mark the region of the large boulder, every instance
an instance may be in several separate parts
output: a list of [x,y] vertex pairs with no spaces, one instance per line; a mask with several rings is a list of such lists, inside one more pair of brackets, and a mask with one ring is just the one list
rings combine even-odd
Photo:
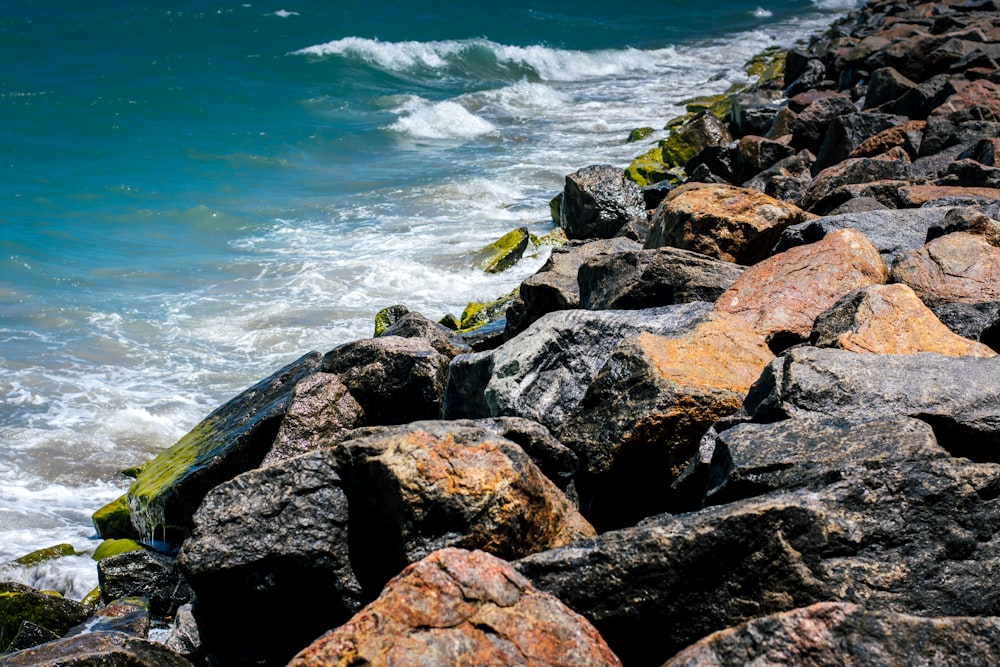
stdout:
[[722,314],[713,316],[687,332],[668,337],[645,333],[625,339],[615,350],[559,431],[560,440],[580,456],[582,467],[577,486],[585,513],[599,530],[636,524],[640,519],[667,510],[668,495],[665,491],[696,451],[700,439],[713,422],[739,409],[749,388],[773,357],[763,340],[739,317]]
[[190,530],[194,513],[204,497],[215,486],[261,464],[271,447],[293,397],[294,388],[300,380],[319,369],[321,356],[319,352],[310,352],[248,389],[215,410],[186,435],[143,467],[127,492],[127,501],[134,526],[147,544],[162,540],[178,546]]
[[665,663],[662,667],[703,667],[707,665],[800,664],[805,655],[812,665],[850,664],[856,667],[872,667],[889,664],[905,664],[911,667],[962,667],[979,663],[984,657],[1000,654],[1000,618],[943,617],[935,618],[884,611],[872,611],[851,603],[821,602],[808,607],[754,619],[742,625],[715,633],[680,652]]
[[802,194],[798,202],[801,208],[820,215],[828,213],[856,195],[857,189],[850,186],[881,181],[906,180],[909,175],[908,169],[909,159],[903,149],[891,149],[895,151],[871,158],[849,158],[820,171]]
[[0,582],[0,653],[5,652],[18,634],[23,623],[27,622],[46,629],[57,635],[62,635],[74,626],[84,621],[88,616],[87,609],[80,602],[64,598],[60,596],[47,594],[25,585],[12,582]]
[[885,282],[889,272],[879,252],[862,234],[852,229],[841,229],[828,234],[821,240],[808,245],[795,247],[771,257],[747,269],[717,301],[713,310],[737,315],[745,319],[759,335],[766,337],[775,349],[809,338],[816,316],[834,304],[840,297],[854,289]]
[[673,190],[655,211],[652,221],[652,228],[645,245],[647,249],[669,246],[693,251],[723,260],[747,265],[756,263],[766,257],[785,227],[804,221],[810,216],[794,205],[775,199],[755,190],[720,184],[689,183]]
[[591,624],[550,595],[538,591],[506,562],[482,552],[448,548],[434,553],[403,571],[387,585],[381,596],[344,625],[325,634],[295,656],[288,667],[345,667],[362,664],[380,667],[392,665],[508,665],[525,664],[556,667],[608,667],[621,664]]
[[948,303],[980,303],[1000,300],[1000,249],[982,235],[968,232],[954,232],[932,240],[922,247],[898,256],[893,264],[890,276],[893,281],[909,285],[929,307],[933,307]]
[[586,167],[566,176],[560,212],[560,224],[570,239],[603,238],[613,237],[619,229],[633,218],[646,215],[642,192],[637,184],[625,178],[623,170],[607,165],[595,165]]
[[581,265],[577,275],[580,293],[580,308],[593,310],[640,309],[697,301],[715,301],[742,274],[743,266],[677,248],[664,247],[650,250],[636,250],[597,254],[589,258]]
[[184,579],[173,557],[144,550],[134,550],[103,558],[96,563],[102,598],[107,603],[126,597],[141,597],[149,600],[150,614],[161,618],[172,617],[180,605],[190,602],[192,591]]
[[470,352],[472,348],[466,343],[452,330],[436,322],[431,321],[419,313],[415,312],[408,312],[401,315],[392,322],[383,328],[379,335],[392,336],[398,336],[406,338],[422,338],[428,340],[436,350],[450,359],[459,354]]
[[556,433],[566,416],[581,399],[586,388],[603,366],[621,340],[645,331],[662,335],[672,335],[693,327],[711,308],[709,303],[696,302],[652,309],[629,311],[600,311],[568,310],[546,314],[514,339],[493,350],[456,357],[451,364],[444,408],[445,419],[509,416],[520,416],[534,419]]

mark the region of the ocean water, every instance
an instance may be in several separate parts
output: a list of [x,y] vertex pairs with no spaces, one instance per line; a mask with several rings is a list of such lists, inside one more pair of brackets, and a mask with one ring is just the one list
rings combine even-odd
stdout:
[[432,1],[423,3],[187,0],[151,1],[6,0],[0,7],[0,382],[0,564],[38,548],[69,541],[82,555],[35,568],[0,566],[0,576],[80,598],[95,586],[93,511],[122,494],[130,482],[118,471],[147,460],[179,438],[217,405],[301,354],[371,335],[375,312],[398,302],[433,319],[508,292],[544,262],[544,251],[502,274],[485,276],[470,264],[476,250],[516,226],[541,234],[552,228],[547,206],[568,173],[593,163],[625,165],[646,146],[623,142],[631,128],[662,125],[683,112],[679,101],[745,81],[743,62],[770,45],[790,46],[859,4],[852,0],[715,1],[665,0],[622,8],[613,3],[510,0],[502,5]]

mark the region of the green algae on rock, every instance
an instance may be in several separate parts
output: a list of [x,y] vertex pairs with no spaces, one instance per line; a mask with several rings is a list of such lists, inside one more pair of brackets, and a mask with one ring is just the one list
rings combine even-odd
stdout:
[[520,227],[507,233],[500,238],[477,251],[475,264],[486,273],[499,273],[512,267],[522,258],[532,245],[530,232],[527,227]]
[[505,317],[506,311],[519,294],[519,287],[500,298],[490,302],[470,302],[462,312],[458,333],[468,332]]
[[88,615],[86,608],[79,602],[39,591],[21,584],[10,582],[0,582],[0,653],[5,652],[20,630],[22,623],[26,621],[61,635],[85,620]]
[[409,312],[408,307],[401,305],[394,305],[382,309],[375,315],[374,337],[380,336],[383,331]]
[[142,545],[136,541],[131,539],[106,539],[96,548],[92,556],[92,560],[99,561],[109,557],[123,553],[134,551],[139,551],[143,549]]
[[92,521],[98,536],[103,539],[118,538],[133,538],[139,536],[132,524],[125,494],[99,509],[92,516]]
[[78,555],[74,547],[71,544],[64,543],[37,550],[15,559],[13,562],[23,566],[34,566],[51,560],[68,556],[74,556]]
[[633,143],[641,140],[653,134],[656,130],[651,127],[642,127],[631,130],[626,140],[626,143]]

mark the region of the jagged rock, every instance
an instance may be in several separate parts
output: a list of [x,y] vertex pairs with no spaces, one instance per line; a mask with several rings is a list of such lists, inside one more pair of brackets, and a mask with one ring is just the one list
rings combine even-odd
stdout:
[[758,136],[745,136],[737,142],[736,151],[734,182],[739,183],[744,183],[763,171],[772,167],[779,162],[793,155],[797,152],[784,143]]
[[336,444],[348,431],[364,424],[365,418],[364,411],[337,376],[330,373],[316,372],[296,383],[292,401],[281,424],[273,446],[260,465],[267,466],[317,448]]
[[904,180],[908,177],[906,153],[896,156],[888,153],[874,158],[849,158],[822,171],[815,177],[802,194],[798,203],[801,208],[820,215],[827,213],[837,206],[852,197],[854,193],[845,186],[870,183],[878,181]]
[[814,175],[831,166],[847,159],[850,153],[865,141],[905,121],[905,117],[879,113],[857,113],[836,117],[831,120],[811,170]]
[[41,592],[25,585],[12,582],[0,582],[0,653],[6,651],[19,632],[23,622],[28,622],[61,636],[72,627],[84,621],[88,616],[87,610],[80,602]]
[[186,604],[179,607],[171,625],[171,633],[164,643],[167,648],[187,658],[192,659],[201,663],[201,643],[197,623],[193,615],[191,604]]
[[63,667],[69,665],[76,667],[191,667],[191,662],[159,643],[117,632],[91,632],[46,643],[0,657],[0,667]]
[[[811,58],[806,62],[805,67],[801,74],[787,85],[785,90],[786,96],[794,96],[800,93],[819,88],[826,76],[826,66],[822,61],[816,58]],[[785,80],[788,81],[787,70]]]
[[126,552],[102,559],[96,564],[103,601],[108,604],[123,598],[140,597],[148,599],[150,612],[155,616],[162,617],[172,616],[180,605],[190,602],[192,591],[182,575],[174,558],[146,550]]
[[865,97],[864,108],[871,109],[893,104],[906,93],[917,87],[918,83],[907,78],[891,67],[883,67],[872,72]]
[[962,616],[996,616],[1000,610],[1000,592],[987,585],[1000,565],[1000,509],[997,505],[999,466],[946,457],[868,469],[817,490],[780,492],[684,514],[658,516],[638,525],[521,559],[513,565],[540,589],[552,593],[591,621],[625,665],[660,665],[671,655],[708,634],[759,617],[823,601],[853,602],[875,610]]
[[626,179],[622,170],[608,165],[597,165],[587,167],[567,176],[561,202],[560,223],[569,238],[610,238],[631,218],[644,216],[645,209],[641,191],[635,183]]
[[941,222],[928,228],[927,241],[956,232],[966,232],[980,236],[991,245],[1000,247],[1000,223],[974,207],[957,207],[947,211]]
[[319,369],[321,354],[310,352],[250,388],[215,410],[186,435],[143,468],[127,492],[127,500],[133,525],[148,544],[160,539],[176,544],[189,532],[192,516],[207,492],[217,485],[259,465],[270,449],[292,398],[294,388],[298,381]]
[[601,667],[621,664],[592,626],[554,597],[538,591],[506,562],[482,552],[449,548],[440,550],[403,571],[387,585],[381,596],[346,624],[326,634],[297,654],[288,667],[328,667],[364,664],[379,667],[398,664],[469,665],[507,665],[524,664],[567,667]]
[[860,233],[852,229],[840,229],[809,245],[795,247],[773,256],[746,270],[716,302],[713,310],[738,315],[747,321],[758,334],[766,338],[773,349],[780,349],[809,337],[816,316],[834,304],[840,297],[854,289],[885,282],[889,272],[877,249]]
[[[857,114],[858,110],[848,94],[829,93],[821,97],[809,98],[809,103],[796,116],[789,124],[789,130],[792,135],[792,145],[798,150],[806,149],[814,153],[818,152],[831,122],[837,117],[852,114]],[[789,101],[791,107],[793,100],[801,98],[810,93],[804,93]]]
[[696,115],[686,122],[672,130],[668,138],[660,142],[661,153],[664,164],[668,166],[685,166],[689,161],[708,147],[717,146],[724,146],[732,142],[732,137],[727,127],[711,113],[701,112]]
[[396,424],[421,419],[432,419],[440,416],[449,359],[434,348],[427,339],[383,336],[378,338],[364,339],[341,345],[326,353],[320,366],[320,371],[336,374],[362,408],[368,424]]
[[581,265],[591,257],[607,253],[639,250],[642,246],[629,238],[615,238],[576,245],[571,245],[554,249],[543,267],[521,283],[518,297],[507,313],[506,330],[505,336],[509,339],[518,334],[546,313],[580,307],[580,289],[578,281],[578,272]]
[[959,617],[934,618],[883,611],[870,611],[859,605],[847,603],[821,602],[808,607],[752,620],[740,626],[715,633],[680,652],[665,663],[662,667],[702,667],[708,665],[787,664],[799,664],[804,655],[814,665],[850,664],[860,667],[890,664],[904,664],[914,667],[962,667],[980,662],[986,656],[997,655],[1000,650],[1000,617],[977,618]]
[[390,326],[403,316],[409,313],[409,309],[403,305],[394,305],[382,309],[376,313],[375,319],[374,336],[378,337]]
[[745,182],[742,186],[762,192],[767,195],[786,202],[793,202],[798,201],[805,189],[812,180],[811,166],[815,159],[809,151],[801,151],[795,155],[784,159]]
[[926,242],[928,230],[941,224],[951,207],[930,207],[926,208],[901,210],[891,209],[823,216],[786,228],[772,252],[779,253],[794,247],[816,242],[835,230],[852,228],[863,234],[880,252],[888,268],[896,257],[905,252],[920,248]]
[[[283,664],[296,652],[326,630],[349,619],[367,601],[351,565],[348,504],[332,449],[320,449],[272,466],[246,473],[210,491],[196,515],[193,535],[183,544],[177,560],[196,595],[193,611],[198,621],[201,643],[211,665]],[[288,613],[318,598],[324,601],[308,614]]]
[[994,121],[1000,120],[1000,85],[986,80],[980,80],[968,82],[952,77],[945,86],[938,97],[944,97],[944,101],[937,105],[929,115],[929,118],[943,116],[951,119],[960,118]]
[[111,601],[85,622],[76,626],[64,634],[68,637],[91,632],[117,632],[145,639],[148,635],[151,623],[150,618],[151,611],[150,600],[145,597],[130,596]]
[[919,153],[926,121],[918,120],[910,120],[891,127],[861,142],[848,154],[846,158],[873,157],[884,154],[896,147],[902,147],[911,159],[916,159]]
[[686,250],[664,247],[650,250],[635,250],[595,254],[582,263],[578,271],[581,308],[593,310],[626,309],[640,309],[696,301],[715,301],[744,270],[741,266]]
[[450,329],[441,324],[431,321],[418,312],[408,312],[399,318],[383,330],[382,335],[409,338],[422,338],[428,340],[437,351],[449,358],[471,351],[471,347]]
[[581,401],[569,414],[559,433],[560,440],[580,456],[582,467],[578,488],[585,514],[599,530],[632,525],[644,517],[666,510],[667,495],[663,490],[673,481],[696,451],[699,440],[713,422],[739,410],[747,391],[773,356],[762,339],[741,318],[731,315],[715,315],[686,332],[670,337],[645,333],[623,340],[591,383]]
[[710,304],[698,302],[637,311],[601,311],[569,310],[546,314],[517,337],[490,351],[456,357],[451,364],[444,408],[445,419],[503,416],[523,416],[539,422],[555,433],[567,414],[581,398],[586,388],[623,338],[645,331],[662,335],[671,335],[694,326],[710,309]]
[[[5,650],[10,653],[34,647],[44,643],[60,639],[60,635],[29,621],[22,621],[17,633]],[[2,655],[0,655],[0,660],[2,660]]]
[[657,209],[652,220],[652,229],[645,245],[647,249],[669,246],[689,250],[737,264],[752,264],[765,258],[784,228],[807,219],[809,215],[797,207],[770,197],[754,190],[725,185],[689,183],[673,190]]
[[417,422],[346,441],[336,448],[339,468],[350,503],[352,563],[365,589],[376,591],[403,568],[439,549],[450,547],[482,550],[510,560],[596,534],[593,528],[518,445],[487,428],[448,421]]
[[1000,301],[974,304],[956,303],[943,304],[932,309],[935,315],[953,332],[965,338],[978,341],[994,350],[1000,350]]
[[953,302],[980,303],[1000,300],[1000,248],[990,244],[986,237],[966,232],[955,232],[932,240],[920,248],[898,256],[892,266],[890,277],[892,281],[906,284],[914,290],[925,304],[931,307]]
[[776,92],[770,94],[766,91],[738,93],[731,96],[731,123],[735,130],[736,136],[758,135],[762,136],[767,134],[781,108],[780,103],[782,95]]
[[870,286],[849,292],[828,309],[816,317],[810,340],[816,347],[833,347],[857,352],[883,354],[909,354],[919,352],[931,352],[948,356],[970,356],[987,357],[997,355],[994,351],[984,345],[952,333],[919,298],[908,286],[900,284]]

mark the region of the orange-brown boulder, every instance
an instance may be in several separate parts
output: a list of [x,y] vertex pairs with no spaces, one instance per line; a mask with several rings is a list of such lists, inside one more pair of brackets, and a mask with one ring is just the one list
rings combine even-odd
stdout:
[[987,236],[961,231],[938,237],[919,248],[898,256],[891,267],[891,281],[909,285],[927,306],[932,308],[947,303],[982,303],[1000,300],[1000,249],[990,243]]
[[848,292],[866,286],[886,283],[888,270],[877,249],[867,238],[854,229],[841,229],[827,235],[816,243],[795,247],[773,256],[746,270],[715,303],[714,310],[738,315],[748,322],[758,334],[767,338],[773,349],[779,349],[807,338],[810,334],[815,318]]
[[720,259],[746,265],[753,264],[765,258],[785,228],[813,217],[794,205],[771,197],[755,190],[722,184],[689,183],[673,190],[657,208],[652,219],[652,227],[645,245],[647,249],[669,246],[689,250]]
[[945,326],[908,286],[901,284],[871,286],[850,292],[816,318],[811,338],[814,345],[821,347],[833,347],[863,353],[894,354],[907,354],[919,352],[931,352],[948,356],[969,356],[986,357],[997,356],[994,351],[982,344],[957,335]]
[[872,157],[886,153],[893,148],[902,147],[911,158],[917,157],[923,133],[926,126],[926,121],[920,120],[911,120],[885,130],[861,142],[848,156],[849,158]]
[[963,199],[995,199],[1000,200],[1000,189],[985,187],[973,187],[924,184],[911,184],[901,183],[898,189],[898,208],[916,208],[933,200],[950,198]]
[[553,596],[538,590],[509,564],[483,552],[447,548],[434,553],[405,569],[386,586],[381,596],[354,616],[350,621],[316,640],[292,659],[287,667],[316,667],[449,665],[475,667],[494,665],[523,665],[573,667],[619,666],[620,662],[591,624]]

